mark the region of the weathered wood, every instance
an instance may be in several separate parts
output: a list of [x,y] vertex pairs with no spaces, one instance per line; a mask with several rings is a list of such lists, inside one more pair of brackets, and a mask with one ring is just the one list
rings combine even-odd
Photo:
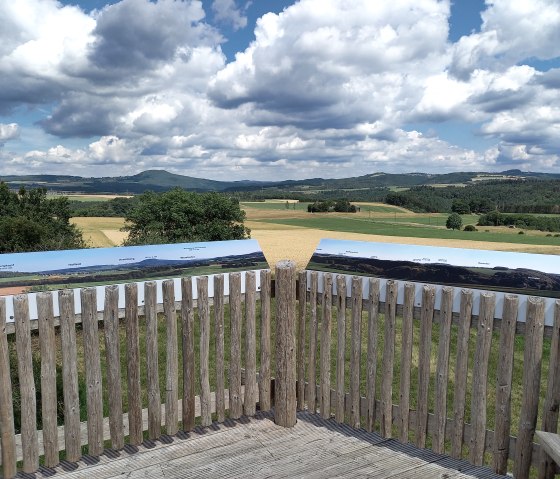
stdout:
[[182,299],[181,302],[181,320],[182,326],[183,386],[182,411],[182,429],[185,431],[191,431],[195,426],[195,367],[194,328],[194,311],[193,302],[192,277],[182,277],[181,282]]
[[351,316],[351,347],[350,370],[350,425],[355,428],[360,428],[360,379],[361,357],[361,330],[362,308],[362,278],[353,275],[352,280],[351,299],[352,303]]
[[229,274],[230,314],[231,333],[230,376],[230,417],[234,419],[240,418],[242,414],[241,379],[241,353],[242,331],[242,315],[241,292],[241,277],[239,272]]
[[214,320],[215,342],[216,366],[216,407],[217,419],[220,423],[225,421],[225,379],[224,346],[225,342],[224,333],[224,274],[214,275]]
[[346,353],[346,277],[343,275],[338,275],[337,278],[337,353],[336,372],[336,392],[335,421],[342,423],[345,419],[345,375]]
[[532,444],[536,427],[539,398],[543,343],[544,321],[544,302],[543,298],[529,297],[527,301],[526,330],[523,367],[523,392],[517,440],[513,473],[515,477],[528,477],[532,456]]
[[54,313],[52,293],[42,292],[37,294],[37,304],[41,360],[41,397],[44,455],[45,465],[48,467],[55,467],[59,462],[59,453],[57,429],[57,402],[56,379],[56,347],[54,321]]
[[451,435],[451,456],[458,459],[462,458],[462,451],[464,436],[465,413],[469,350],[468,344],[470,336],[470,330],[472,318],[473,298],[473,294],[471,290],[463,289],[461,291],[460,310],[458,328],[457,347],[457,355],[455,365],[455,384],[453,406],[453,431]]
[[244,414],[248,416],[254,416],[256,411],[256,404],[258,391],[257,387],[256,368],[256,279],[255,272],[251,271],[245,273],[245,367],[245,383],[244,406]]
[[331,411],[330,398],[330,376],[331,356],[332,300],[332,275],[329,273],[323,273],[323,291],[321,303],[322,316],[320,354],[320,382],[321,386],[320,407],[321,416],[326,419],[330,418]]
[[424,285],[422,293],[422,300],[420,326],[420,337],[419,354],[418,377],[417,416],[415,436],[415,443],[417,447],[424,448],[426,443],[428,412],[428,405],[430,374],[431,349],[432,339],[432,326],[434,313],[435,297],[435,287],[431,285]]
[[415,292],[415,285],[412,283],[405,283],[404,288],[403,315],[402,323],[401,344],[400,380],[399,397],[399,417],[397,418],[399,441],[404,444],[408,443],[409,435],[410,384],[411,378],[413,334],[413,319]]
[[15,476],[17,471],[16,466],[17,462],[16,457],[15,434],[13,406],[11,377],[10,374],[10,362],[6,330],[6,305],[4,297],[0,297],[0,440],[2,455],[2,471],[4,479],[11,479]]
[[496,473],[504,475],[507,473],[507,465],[509,454],[509,442],[511,426],[511,402],[512,380],[514,353],[515,333],[518,311],[518,296],[505,295],[500,332],[500,338],[497,368],[495,429],[493,451],[493,468]]
[[76,462],[81,457],[80,436],[80,411],[77,366],[77,354],[75,324],[74,293],[73,290],[60,290],[59,295],[60,323],[61,335],[61,343],[63,379],[64,413],[64,428],[66,459],[70,462]]
[[[545,432],[556,433],[558,428],[558,420],[560,405],[560,300],[556,300],[554,308],[554,322],[551,340],[547,389],[542,418],[542,430]],[[556,462],[551,460],[549,455],[543,454],[539,471],[539,479],[550,479],[554,478],[556,466]]]
[[276,364],[275,387],[275,424],[285,427],[293,427],[296,423],[297,402],[296,397],[296,368],[294,352],[296,348],[295,339],[296,315],[295,307],[296,297],[296,270],[295,263],[291,261],[282,261],[276,264]]
[[197,287],[198,297],[197,301],[198,309],[198,316],[200,323],[200,374],[201,406],[201,425],[204,427],[210,426],[212,422],[210,407],[210,391],[209,368],[210,332],[210,319],[208,289],[208,276],[202,276],[197,279]]
[[379,279],[375,278],[369,278],[368,303],[368,337],[367,354],[366,377],[366,401],[367,405],[366,418],[366,430],[369,432],[373,431],[375,424],[375,417],[376,415],[375,406],[377,362],[377,343],[378,327],[379,305]]
[[318,288],[318,272],[312,271],[310,277],[310,294],[309,298],[310,312],[309,335],[308,377],[307,402],[308,411],[315,413],[317,410],[317,397],[316,393],[317,373],[317,356],[318,334],[317,302]]
[[451,287],[442,287],[442,293],[440,311],[440,322],[439,333],[438,354],[436,374],[436,389],[434,415],[436,419],[436,426],[432,440],[432,451],[443,455],[445,447],[445,435],[447,415],[447,397],[449,366],[449,359],[451,339],[451,326],[453,311],[453,303],[454,289]]
[[382,367],[381,399],[380,416],[380,429],[381,435],[387,438],[392,437],[392,387],[393,379],[396,321],[396,308],[398,287],[398,283],[392,280],[388,280],[386,284],[385,318],[384,341]]
[[550,469],[551,477],[554,477],[554,466],[560,464],[560,437],[558,434],[544,431],[535,431],[535,435],[537,436],[538,440],[542,447],[541,456],[545,459],[547,463],[551,463],[549,468],[546,463],[541,463],[539,466],[539,476],[543,470],[543,473],[548,473],[546,469]]
[[477,340],[473,365],[473,376],[471,410],[471,423],[473,432],[469,445],[469,461],[475,465],[482,465],[483,463],[485,448],[485,443],[487,400],[487,390],[488,380],[487,376],[492,335],[495,306],[495,294],[491,293],[480,293],[480,310],[478,319],[477,334]]
[[271,308],[270,304],[271,298],[271,270],[262,270],[260,273],[261,294],[260,292],[261,316],[261,359],[259,381],[259,401],[260,409],[267,412],[271,407],[271,368],[270,364],[271,352]]
[[177,312],[175,306],[174,281],[170,279],[162,282],[162,289],[164,313],[166,321],[166,400],[165,404],[166,432],[169,435],[175,435],[178,431],[178,410],[177,406],[178,402],[178,342],[177,319]]
[[143,441],[142,418],[142,410],[140,376],[140,358],[139,335],[138,300],[138,288],[136,283],[129,283],[125,285],[125,320],[126,342],[127,366],[127,384],[129,440],[130,444],[134,445],[138,445]]
[[161,434],[161,396],[159,384],[158,334],[158,321],[156,309],[157,299],[156,281],[149,281],[144,283],[144,310],[146,326],[146,382],[148,401],[148,438],[152,440],[158,439]]
[[38,444],[38,437],[36,423],[36,390],[34,382],[30,330],[29,304],[27,294],[15,295],[13,299],[17,357],[21,402],[21,428],[23,455],[23,471],[27,473],[35,472],[39,467]]
[[85,288],[80,291],[81,295],[81,305],[83,334],[84,356],[84,366],[86,379],[87,401],[88,433],[88,453],[92,456],[100,456],[103,452],[103,401],[100,356],[99,338],[97,318],[97,303],[96,288]]
[[119,291],[117,285],[105,286],[105,297],[103,318],[105,343],[108,400],[109,404],[109,419],[112,447],[114,449],[119,450],[124,447],[124,436],[123,419],[122,398],[120,350],[119,322],[118,313]]
[[306,357],[305,353],[306,339],[306,325],[307,299],[307,275],[306,271],[300,271],[298,275],[299,292],[298,311],[297,340],[297,406],[299,410],[303,410],[305,407],[305,369]]

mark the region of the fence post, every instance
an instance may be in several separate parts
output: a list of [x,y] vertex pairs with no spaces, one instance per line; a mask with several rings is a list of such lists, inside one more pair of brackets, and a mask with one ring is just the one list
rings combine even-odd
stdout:
[[276,266],[276,322],[276,367],[275,398],[275,423],[284,427],[293,427],[296,423],[296,374],[295,355],[296,283],[296,272],[295,263],[291,261],[279,261]]

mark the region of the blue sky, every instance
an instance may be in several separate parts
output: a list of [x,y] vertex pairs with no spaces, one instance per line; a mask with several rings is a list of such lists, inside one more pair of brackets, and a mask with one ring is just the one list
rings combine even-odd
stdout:
[[153,167],[185,175],[219,179],[284,179],[314,177],[344,177],[377,172],[426,172],[527,170],[560,172],[560,0],[353,0],[152,0],[126,0],[107,2],[100,0],[0,0],[0,163],[0,174],[71,174],[91,176],[134,174]]

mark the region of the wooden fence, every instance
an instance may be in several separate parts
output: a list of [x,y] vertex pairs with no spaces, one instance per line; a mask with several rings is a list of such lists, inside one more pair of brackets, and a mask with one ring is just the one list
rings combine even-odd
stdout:
[[[388,280],[383,304],[378,279],[353,276],[348,291],[344,276],[302,272],[297,276],[292,262],[278,264],[274,294],[269,270],[260,272],[261,292],[257,292],[255,272],[229,274],[229,297],[224,297],[224,276],[216,275],[212,301],[209,297],[207,276],[194,279],[199,299],[193,300],[193,279],[181,279],[181,301],[176,301],[173,280],[163,281],[163,314],[157,314],[155,282],[144,283],[145,302],[140,316],[136,284],[125,285],[125,311],[118,310],[118,287],[105,286],[105,306],[100,324],[96,307],[96,288],[80,290],[82,309],[78,325],[72,290],[57,292],[61,317],[54,318],[52,293],[38,293],[38,332],[32,332],[27,295],[17,295],[14,301],[15,334],[7,333],[5,300],[0,297],[0,425],[3,478],[14,477],[18,460],[24,473],[37,472],[40,463],[50,469],[63,459],[73,463],[81,458],[87,444],[87,455],[98,456],[108,447],[117,449],[193,429],[197,423],[203,426],[239,417],[275,407],[275,422],[288,427],[296,423],[296,408],[312,410],[326,418],[360,427],[459,458],[465,458],[475,465],[486,463],[498,473],[505,473],[510,459],[515,477],[526,478],[532,465],[539,467],[539,477],[553,477],[554,466],[546,463],[533,439],[541,390],[547,395],[541,403],[542,430],[556,432],[560,399],[560,302],[556,303],[555,320],[548,343],[549,355],[543,355],[544,311],[542,300],[529,299],[524,336],[516,335],[518,300],[513,294],[505,298],[501,320],[495,320],[495,295],[481,293],[479,317],[472,316],[474,292],[462,290],[460,314],[452,313],[453,288],[443,288],[441,306],[436,311],[434,286],[423,286],[421,308],[414,306],[414,284],[404,284],[404,304],[397,305],[398,283]],[[522,397],[512,393],[515,367],[522,368]],[[515,357],[515,343],[521,338],[525,343],[523,358]],[[543,357],[548,368],[548,378],[541,377]],[[246,292],[241,292],[241,274],[245,274]],[[367,295],[363,297],[363,281],[367,281]]]

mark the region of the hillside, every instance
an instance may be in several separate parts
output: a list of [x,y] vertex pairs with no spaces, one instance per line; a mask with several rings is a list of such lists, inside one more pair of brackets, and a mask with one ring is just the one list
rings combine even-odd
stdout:
[[63,175],[44,175],[0,176],[0,180],[8,184],[11,188],[16,189],[22,186],[31,187],[44,187],[51,191],[83,193],[129,194],[140,193],[147,190],[164,191],[174,187],[179,187],[193,191],[267,192],[266,197],[276,193],[309,194],[326,190],[334,190],[352,191],[395,188],[408,188],[420,186],[437,186],[452,185],[463,186],[483,183],[489,181],[506,181],[532,179],[537,180],[560,180],[560,174],[525,172],[518,170],[510,170],[498,173],[462,172],[443,174],[412,173],[392,174],[379,172],[355,177],[338,179],[326,179],[318,178],[272,182],[246,181],[225,182],[180,175],[161,170],[148,170],[131,176],[91,178]]

